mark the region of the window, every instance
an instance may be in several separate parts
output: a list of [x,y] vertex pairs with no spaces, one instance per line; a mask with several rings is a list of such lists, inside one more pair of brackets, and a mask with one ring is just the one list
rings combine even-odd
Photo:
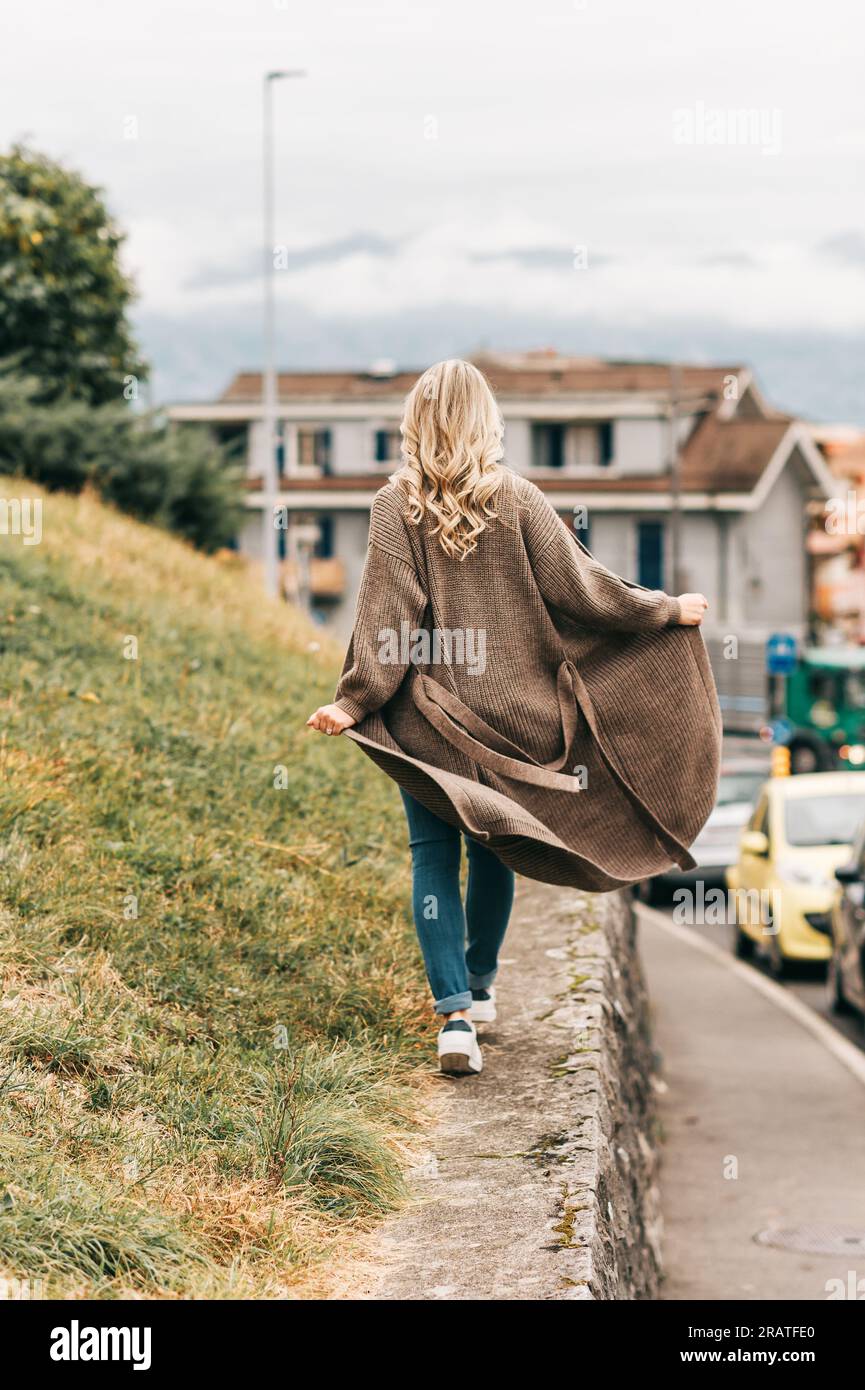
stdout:
[[244,462],[248,448],[248,423],[237,424],[233,423],[218,424],[213,427],[213,433],[222,446],[226,449],[228,459],[232,462]]
[[532,424],[532,467],[543,470],[554,470],[563,468],[565,457],[565,425],[560,423]]
[[721,774],[716,806],[751,803],[766,778],[766,773],[759,768],[754,771],[745,771]]
[[401,434],[399,429],[386,428],[375,430],[375,450],[374,455],[376,463],[394,463],[399,461],[401,457]]
[[572,514],[564,514],[563,519],[566,524],[587,550],[591,550],[591,521],[587,508],[580,507],[575,509]]
[[843,683],[843,704],[846,708],[858,710],[865,708],[865,680],[861,671],[852,671],[845,673]]
[[598,461],[600,466],[607,467],[611,464],[613,457],[613,421],[603,421],[598,428]]
[[596,422],[575,420],[568,422],[532,422],[531,427],[531,459],[534,468],[543,471],[589,472],[609,467],[613,461],[613,421]]
[[326,428],[299,426],[297,434],[297,457],[299,466],[319,468],[325,474],[329,473],[331,464],[331,431]]
[[332,516],[322,515],[318,517],[319,529],[319,539],[314,548],[314,555],[318,558],[332,558],[334,554],[334,525]]
[[768,798],[764,795],[756,805],[747,827],[751,831],[758,831],[768,835]]
[[843,671],[834,672],[826,670],[812,669],[808,677],[808,692],[812,701],[824,702],[836,710],[840,709],[859,710],[865,709],[865,680],[861,671]]
[[820,700],[834,705],[838,697],[837,678],[836,673],[820,670],[813,670],[808,677],[808,688],[811,699],[815,701]]
[[785,809],[785,834],[787,842],[792,848],[851,844],[865,817],[865,796],[847,792],[848,794],[790,797]]
[[637,522],[637,582],[648,589],[663,589],[664,575],[664,522],[653,520]]

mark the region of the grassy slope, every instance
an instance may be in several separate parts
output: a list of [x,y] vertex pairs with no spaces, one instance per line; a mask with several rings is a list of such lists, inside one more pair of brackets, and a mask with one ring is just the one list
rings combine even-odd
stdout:
[[[48,496],[40,546],[0,535],[0,967],[3,977],[0,1046],[0,1275],[43,1279],[44,1296],[95,1295],[266,1296],[313,1289],[322,1257],[343,1251],[347,1234],[401,1198],[400,1149],[416,1120],[418,1097],[411,1080],[426,1034],[419,959],[408,926],[404,833],[396,790],[353,746],[304,731],[305,716],[332,693],[336,653],[317,649],[316,633],[286,609],[268,605],[237,561],[209,560],[86,499]],[[0,479],[0,497],[37,492]],[[285,789],[273,785],[278,766],[286,768]]]

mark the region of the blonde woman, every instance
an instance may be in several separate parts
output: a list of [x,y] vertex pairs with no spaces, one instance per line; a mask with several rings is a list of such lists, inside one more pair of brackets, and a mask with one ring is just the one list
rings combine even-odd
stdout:
[[[695,867],[688,849],[714,804],[720,746],[720,719],[712,676],[698,627],[708,604],[700,593],[672,597],[621,580],[594,559],[534,484],[503,466],[503,423],[491,388],[472,363],[451,359],[426,370],[407,398],[402,426],[402,466],[373,499],[367,558],[353,633],[334,701],[311,714],[308,725],[328,735],[347,733],[400,787],[408,821],[413,870],[413,914],[437,1014],[444,1016],[437,1047],[443,1072],[477,1074],[483,1065],[475,1024],[495,1019],[494,979],[513,900],[514,874],[599,891],[622,887],[673,866]],[[469,868],[465,905],[460,892],[461,836],[465,838]]]

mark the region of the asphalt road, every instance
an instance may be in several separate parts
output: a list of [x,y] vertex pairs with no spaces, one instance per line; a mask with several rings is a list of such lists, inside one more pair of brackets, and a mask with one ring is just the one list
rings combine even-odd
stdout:
[[865,1141],[863,1034],[855,1023],[827,1018],[822,984],[812,971],[781,987],[761,970],[734,958],[725,928],[679,926],[670,910],[639,907],[639,944],[652,1004],[652,1033],[660,1067],[657,1100],[662,1142],[659,1186],[664,1223],[664,1300],[824,1300],[830,1297],[857,1297],[865,1256],[865,1193],[861,1181],[861,1155]]
[[[858,1015],[838,1016],[829,1008],[823,968],[808,964],[788,967],[789,975],[778,982],[862,1051],[865,1052],[865,1023]],[[708,940],[732,955],[732,929],[728,926],[703,925],[688,928]],[[673,919],[673,906],[671,901],[662,900],[654,904],[655,908]],[[767,962],[757,957],[750,967],[766,975],[770,974]]]

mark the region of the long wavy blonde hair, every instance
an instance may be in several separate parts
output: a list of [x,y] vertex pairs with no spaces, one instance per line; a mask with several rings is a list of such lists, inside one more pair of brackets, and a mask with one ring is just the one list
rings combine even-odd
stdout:
[[469,362],[453,359],[434,364],[421,375],[407,398],[401,428],[403,465],[392,477],[408,497],[407,519],[417,525],[426,513],[435,519],[433,531],[447,555],[462,561],[476,549],[478,536],[497,515],[493,500],[504,476],[500,461],[503,455],[503,420],[494,396],[485,376]]

